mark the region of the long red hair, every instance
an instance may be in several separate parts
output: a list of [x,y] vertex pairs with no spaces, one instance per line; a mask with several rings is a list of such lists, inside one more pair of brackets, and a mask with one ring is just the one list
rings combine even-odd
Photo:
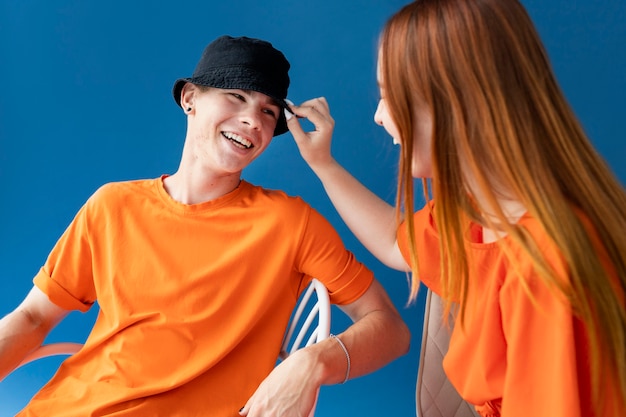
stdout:
[[[461,320],[467,295],[469,266],[463,238],[464,226],[471,220],[509,235],[524,251],[544,280],[567,296],[576,314],[585,324],[590,334],[594,397],[599,402],[600,371],[611,371],[626,405],[626,311],[623,297],[626,290],[626,192],[594,149],[560,90],[539,37],[526,11],[517,0],[419,0],[405,6],[388,21],[381,35],[379,68],[389,111],[402,139],[398,179],[398,218],[403,217],[409,230],[413,230],[413,178],[411,172],[413,148],[412,140],[415,123],[413,110],[418,102],[427,104],[433,119],[432,153],[433,175],[430,182],[424,181],[427,201],[430,192],[436,203],[432,212],[440,235],[442,286],[446,299],[461,300]],[[512,196],[523,204],[560,250],[571,272],[568,285],[558,278],[529,235],[509,222],[497,201],[504,197]],[[578,212],[592,223],[614,270],[609,272]],[[413,263],[411,298],[415,297],[419,284],[414,236],[410,231],[409,240]]]

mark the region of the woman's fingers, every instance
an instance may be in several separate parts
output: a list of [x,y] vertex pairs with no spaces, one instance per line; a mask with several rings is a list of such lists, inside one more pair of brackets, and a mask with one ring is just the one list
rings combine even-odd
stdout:
[[297,106],[291,106],[291,110],[300,118],[306,118],[313,126],[313,130],[307,131],[304,130],[298,118],[293,117],[288,120],[288,127],[294,138],[302,156],[309,165],[316,165],[327,161],[331,159],[330,152],[330,146],[334,125],[334,120],[331,116],[328,103],[325,98],[321,97],[308,100]]

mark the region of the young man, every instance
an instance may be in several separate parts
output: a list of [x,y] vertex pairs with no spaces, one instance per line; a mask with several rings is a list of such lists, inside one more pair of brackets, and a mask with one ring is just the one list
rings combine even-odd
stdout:
[[[338,235],[324,218],[300,199],[253,185],[241,179],[242,170],[264,151],[274,137],[287,131],[285,116],[289,63],[268,41],[223,36],[207,46],[191,78],[177,79],[172,93],[188,117],[188,130],[178,172],[155,179],[106,184],[84,204],[33,281],[35,285],[21,305],[0,321],[0,379],[4,376],[41,343],[49,332],[71,310],[87,311],[97,300],[101,311],[83,349],[65,361],[52,379],[18,416],[238,416],[305,416],[314,404],[317,389],[323,384],[332,384],[376,370],[407,351],[410,333],[377,280],[344,247]],[[299,351],[274,368],[285,328],[299,294],[313,276],[328,287],[332,302],[337,304],[355,321],[344,333]]]

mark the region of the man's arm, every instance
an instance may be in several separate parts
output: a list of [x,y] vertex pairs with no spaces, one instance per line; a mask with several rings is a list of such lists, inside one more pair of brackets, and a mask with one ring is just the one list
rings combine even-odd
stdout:
[[[239,414],[250,417],[293,416],[308,415],[314,403],[317,390],[321,385],[335,384],[343,382],[346,376],[347,362],[346,354],[338,341],[330,338],[295,352],[273,370],[242,409]],[[409,351],[410,335],[409,330],[381,285],[375,279],[368,290],[355,302],[340,307],[354,322],[346,331],[337,336],[345,346],[350,357],[350,369],[349,378],[355,378],[375,371]]]
[[69,312],[51,302],[43,292],[34,286],[20,305],[14,310],[0,320],[0,381],[6,377],[24,358],[28,354],[41,345],[47,335]]
[[[375,371],[408,352],[410,345],[410,332],[380,283],[375,279],[368,290],[356,301],[350,304],[340,307],[354,322],[347,330],[338,336],[345,346],[350,356],[351,366],[349,378],[359,377]],[[322,384],[329,384],[341,382],[345,379],[345,373],[341,374],[341,364],[345,365],[346,359],[343,349],[335,347],[332,357],[325,360],[331,365]],[[333,342],[338,345],[336,340],[327,340],[327,342]]]

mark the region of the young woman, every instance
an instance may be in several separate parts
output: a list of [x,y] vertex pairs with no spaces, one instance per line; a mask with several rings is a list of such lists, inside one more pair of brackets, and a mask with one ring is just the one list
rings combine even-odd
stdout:
[[[335,161],[329,152],[333,122],[326,101],[320,97],[292,107],[297,115],[311,119],[317,129],[305,133],[294,117],[287,122],[304,158],[321,180],[331,199],[352,231],[376,257],[392,268],[412,271],[411,297],[415,297],[420,281],[445,298],[449,307],[459,302],[458,318],[444,363],[446,373],[461,395],[483,416],[545,416],[556,417],[619,416],[626,410],[626,193],[589,141],[558,86],[538,34],[522,5],[516,0],[419,0],[405,6],[386,23],[380,38],[378,73],[381,96],[375,118],[401,146],[397,204],[395,209],[370,192]],[[427,205],[413,214],[413,178],[422,178]]]

